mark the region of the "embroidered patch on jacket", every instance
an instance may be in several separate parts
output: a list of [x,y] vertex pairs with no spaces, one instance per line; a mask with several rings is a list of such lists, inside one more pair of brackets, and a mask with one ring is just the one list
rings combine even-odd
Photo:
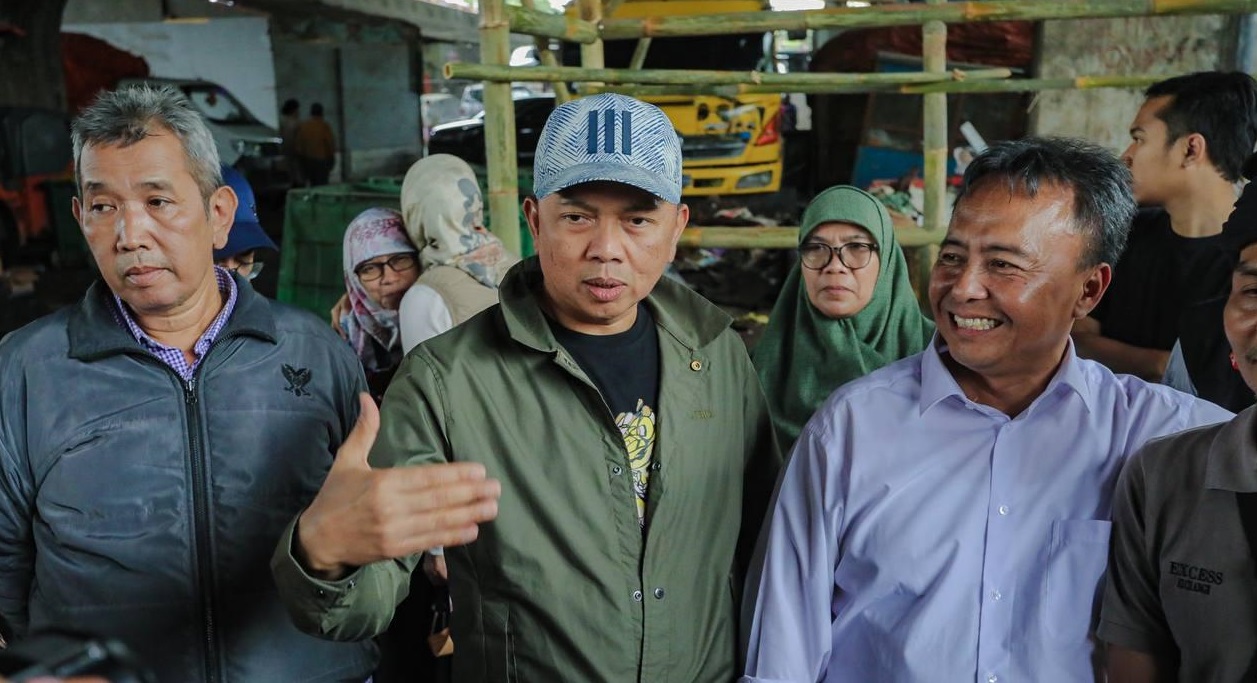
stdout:
[[282,367],[283,374],[289,385],[284,390],[292,393],[298,397],[309,396],[313,394],[304,388],[310,382],[312,374],[310,369],[306,368],[295,368],[285,363]]
[[1170,561],[1169,566],[1169,574],[1174,577],[1176,588],[1206,595],[1210,594],[1213,587],[1222,585],[1224,581],[1224,572],[1185,563]]

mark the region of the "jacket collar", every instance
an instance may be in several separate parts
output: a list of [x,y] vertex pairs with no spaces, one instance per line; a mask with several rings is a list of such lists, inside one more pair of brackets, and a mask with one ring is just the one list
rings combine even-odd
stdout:
[[[91,361],[118,354],[129,353],[147,353],[126,327],[115,318],[112,292],[104,282],[99,279],[92,284],[83,298],[72,310],[68,322],[69,356],[77,360]],[[274,343],[277,339],[274,315],[268,300],[256,293],[249,282],[233,273],[237,287],[237,300],[235,309],[219,337],[250,335]]]
[[[720,309],[681,283],[662,277],[645,301],[655,318],[657,325],[692,350],[708,345],[730,326],[732,319]],[[560,348],[552,333],[541,305],[541,295],[544,277],[538,260],[535,256],[518,263],[508,272],[499,289],[502,312],[510,335],[520,343],[540,351],[555,352]]]

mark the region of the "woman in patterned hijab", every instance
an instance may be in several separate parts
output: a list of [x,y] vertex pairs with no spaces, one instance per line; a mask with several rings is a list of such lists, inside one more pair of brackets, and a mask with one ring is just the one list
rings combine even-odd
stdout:
[[451,155],[439,154],[419,160],[409,170],[402,185],[401,204],[406,231],[418,249],[423,275],[401,303],[402,345],[407,351],[419,342],[448,330],[497,302],[497,287],[508,270],[520,259],[506,250],[501,241],[484,227],[484,205],[474,173],[467,163]]
[[406,236],[401,216],[397,211],[372,207],[362,213],[347,226],[344,238],[343,262],[348,304],[341,317],[341,326],[364,366],[372,392],[378,398],[400,362],[402,355],[398,308],[402,298],[419,276],[417,249]]

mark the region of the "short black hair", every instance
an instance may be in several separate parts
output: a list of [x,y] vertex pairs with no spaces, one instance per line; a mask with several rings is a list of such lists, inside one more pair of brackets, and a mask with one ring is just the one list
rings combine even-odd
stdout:
[[292,98],[288,98],[281,107],[281,113],[286,114],[291,114],[299,111],[299,104],[298,100]]
[[1193,133],[1198,133],[1205,139],[1210,160],[1226,180],[1236,182],[1241,179],[1244,162],[1253,152],[1257,137],[1257,82],[1247,73],[1211,71],[1180,76],[1157,82],[1145,91],[1145,98],[1169,97],[1173,99],[1157,115],[1167,125],[1167,145]]
[[1035,197],[1043,185],[1057,185],[1070,190],[1074,198],[1074,228],[1089,239],[1081,269],[1104,263],[1114,264],[1124,250],[1131,221],[1136,211],[1130,171],[1110,150],[1078,139],[1050,137],[1028,137],[1019,140],[996,143],[974,159],[965,171],[955,204],[958,208],[965,196],[988,183],[1001,182],[1013,193]]
[[323,104],[316,102],[311,105],[310,112],[312,116],[322,116],[324,112]]

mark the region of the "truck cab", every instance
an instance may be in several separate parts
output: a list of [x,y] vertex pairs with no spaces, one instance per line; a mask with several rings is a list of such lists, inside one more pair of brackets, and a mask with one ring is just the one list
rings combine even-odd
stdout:
[[[721,95],[697,94],[640,97],[660,107],[672,121],[683,143],[683,193],[688,196],[739,195],[774,193],[781,189],[783,169],[782,94]],[[736,71],[775,71],[771,34],[752,33],[739,35],[653,39],[642,68]],[[640,18],[665,15],[677,16],[765,10],[767,3],[757,0],[626,0],[615,10],[614,18]],[[605,58],[607,68],[627,68],[636,45],[636,40],[606,41]],[[574,54],[565,63],[580,63]]]

